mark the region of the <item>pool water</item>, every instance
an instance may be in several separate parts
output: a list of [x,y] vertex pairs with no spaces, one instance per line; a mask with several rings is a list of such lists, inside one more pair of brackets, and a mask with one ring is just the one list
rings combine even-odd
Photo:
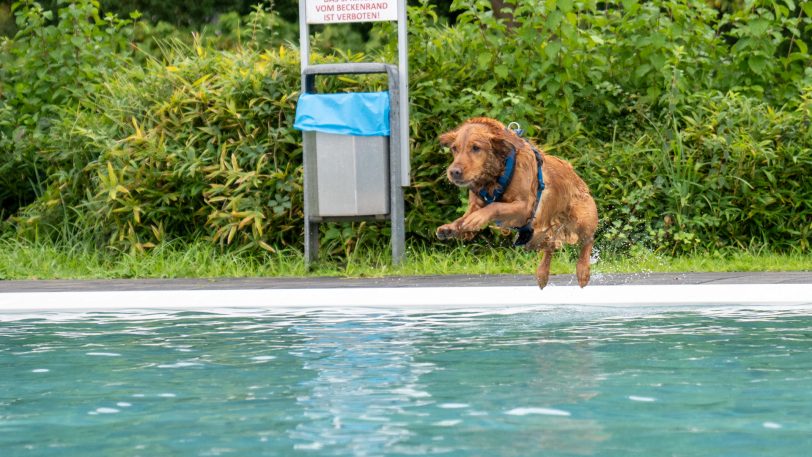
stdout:
[[0,448],[3,456],[156,456],[160,455],[321,456],[807,456],[812,448],[812,310],[641,310],[631,313],[547,307],[507,313],[454,312],[415,314],[382,311],[353,314],[320,312],[242,315],[220,315],[193,313],[63,315],[39,319],[0,319]]

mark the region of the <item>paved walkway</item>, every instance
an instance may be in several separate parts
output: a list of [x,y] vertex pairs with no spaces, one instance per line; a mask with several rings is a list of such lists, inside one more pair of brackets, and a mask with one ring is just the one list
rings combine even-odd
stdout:
[[[23,292],[108,291],[183,290],[291,289],[355,288],[374,287],[462,287],[485,286],[535,286],[535,277],[528,275],[449,275],[445,276],[421,276],[349,279],[332,277],[316,278],[234,278],[200,279],[64,280],[18,280],[0,281],[0,293]],[[590,285],[659,285],[738,284],[812,284],[812,272],[733,272],[729,273],[646,273],[624,274],[593,274]],[[576,285],[574,275],[552,275],[550,285]]]

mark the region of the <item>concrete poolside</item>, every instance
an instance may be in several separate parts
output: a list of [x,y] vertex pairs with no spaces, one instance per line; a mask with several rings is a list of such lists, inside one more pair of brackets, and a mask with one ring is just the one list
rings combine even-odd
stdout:
[[[123,279],[101,280],[12,280],[0,281],[0,293],[94,291],[133,291],[274,289],[372,288],[433,287],[504,287],[535,286],[535,278],[530,275],[449,275],[445,276],[422,276],[367,278],[312,277],[306,278],[224,278],[202,279]],[[594,274],[589,286],[627,285],[699,285],[722,284],[812,284],[812,272],[750,272],[694,273],[672,273]],[[573,274],[551,276],[549,286],[572,286],[577,285]]]
[[409,313],[431,311],[485,310],[503,312],[549,307],[591,308],[612,309],[618,312],[630,309],[679,309],[717,307],[749,308],[770,307],[812,309],[812,272],[782,272],[778,273],[676,273],[595,275],[590,285],[582,289],[574,285],[574,275],[555,275],[547,288],[539,290],[532,275],[490,275],[371,278],[367,279],[315,278],[162,279],[65,281],[0,281],[0,319],[38,318],[43,313],[112,311],[125,312],[145,310],[198,311],[231,314],[248,314],[260,311],[289,311],[328,310],[336,312],[355,312],[359,310],[383,310]]

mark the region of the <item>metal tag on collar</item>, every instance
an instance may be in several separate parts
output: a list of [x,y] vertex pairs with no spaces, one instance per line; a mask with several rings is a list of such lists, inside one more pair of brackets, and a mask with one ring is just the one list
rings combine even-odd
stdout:
[[524,131],[518,122],[510,122],[508,126],[508,129],[512,131],[517,135],[522,138]]

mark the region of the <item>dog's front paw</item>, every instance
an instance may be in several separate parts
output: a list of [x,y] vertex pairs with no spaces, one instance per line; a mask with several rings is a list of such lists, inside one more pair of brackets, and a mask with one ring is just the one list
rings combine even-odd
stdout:
[[444,240],[454,238],[458,235],[458,230],[454,224],[446,224],[437,228],[436,233],[436,237],[441,240]]
[[490,221],[490,219],[484,210],[480,210],[474,212],[470,214],[464,219],[460,225],[460,228],[465,231],[469,231],[474,232],[478,231],[484,228]]

